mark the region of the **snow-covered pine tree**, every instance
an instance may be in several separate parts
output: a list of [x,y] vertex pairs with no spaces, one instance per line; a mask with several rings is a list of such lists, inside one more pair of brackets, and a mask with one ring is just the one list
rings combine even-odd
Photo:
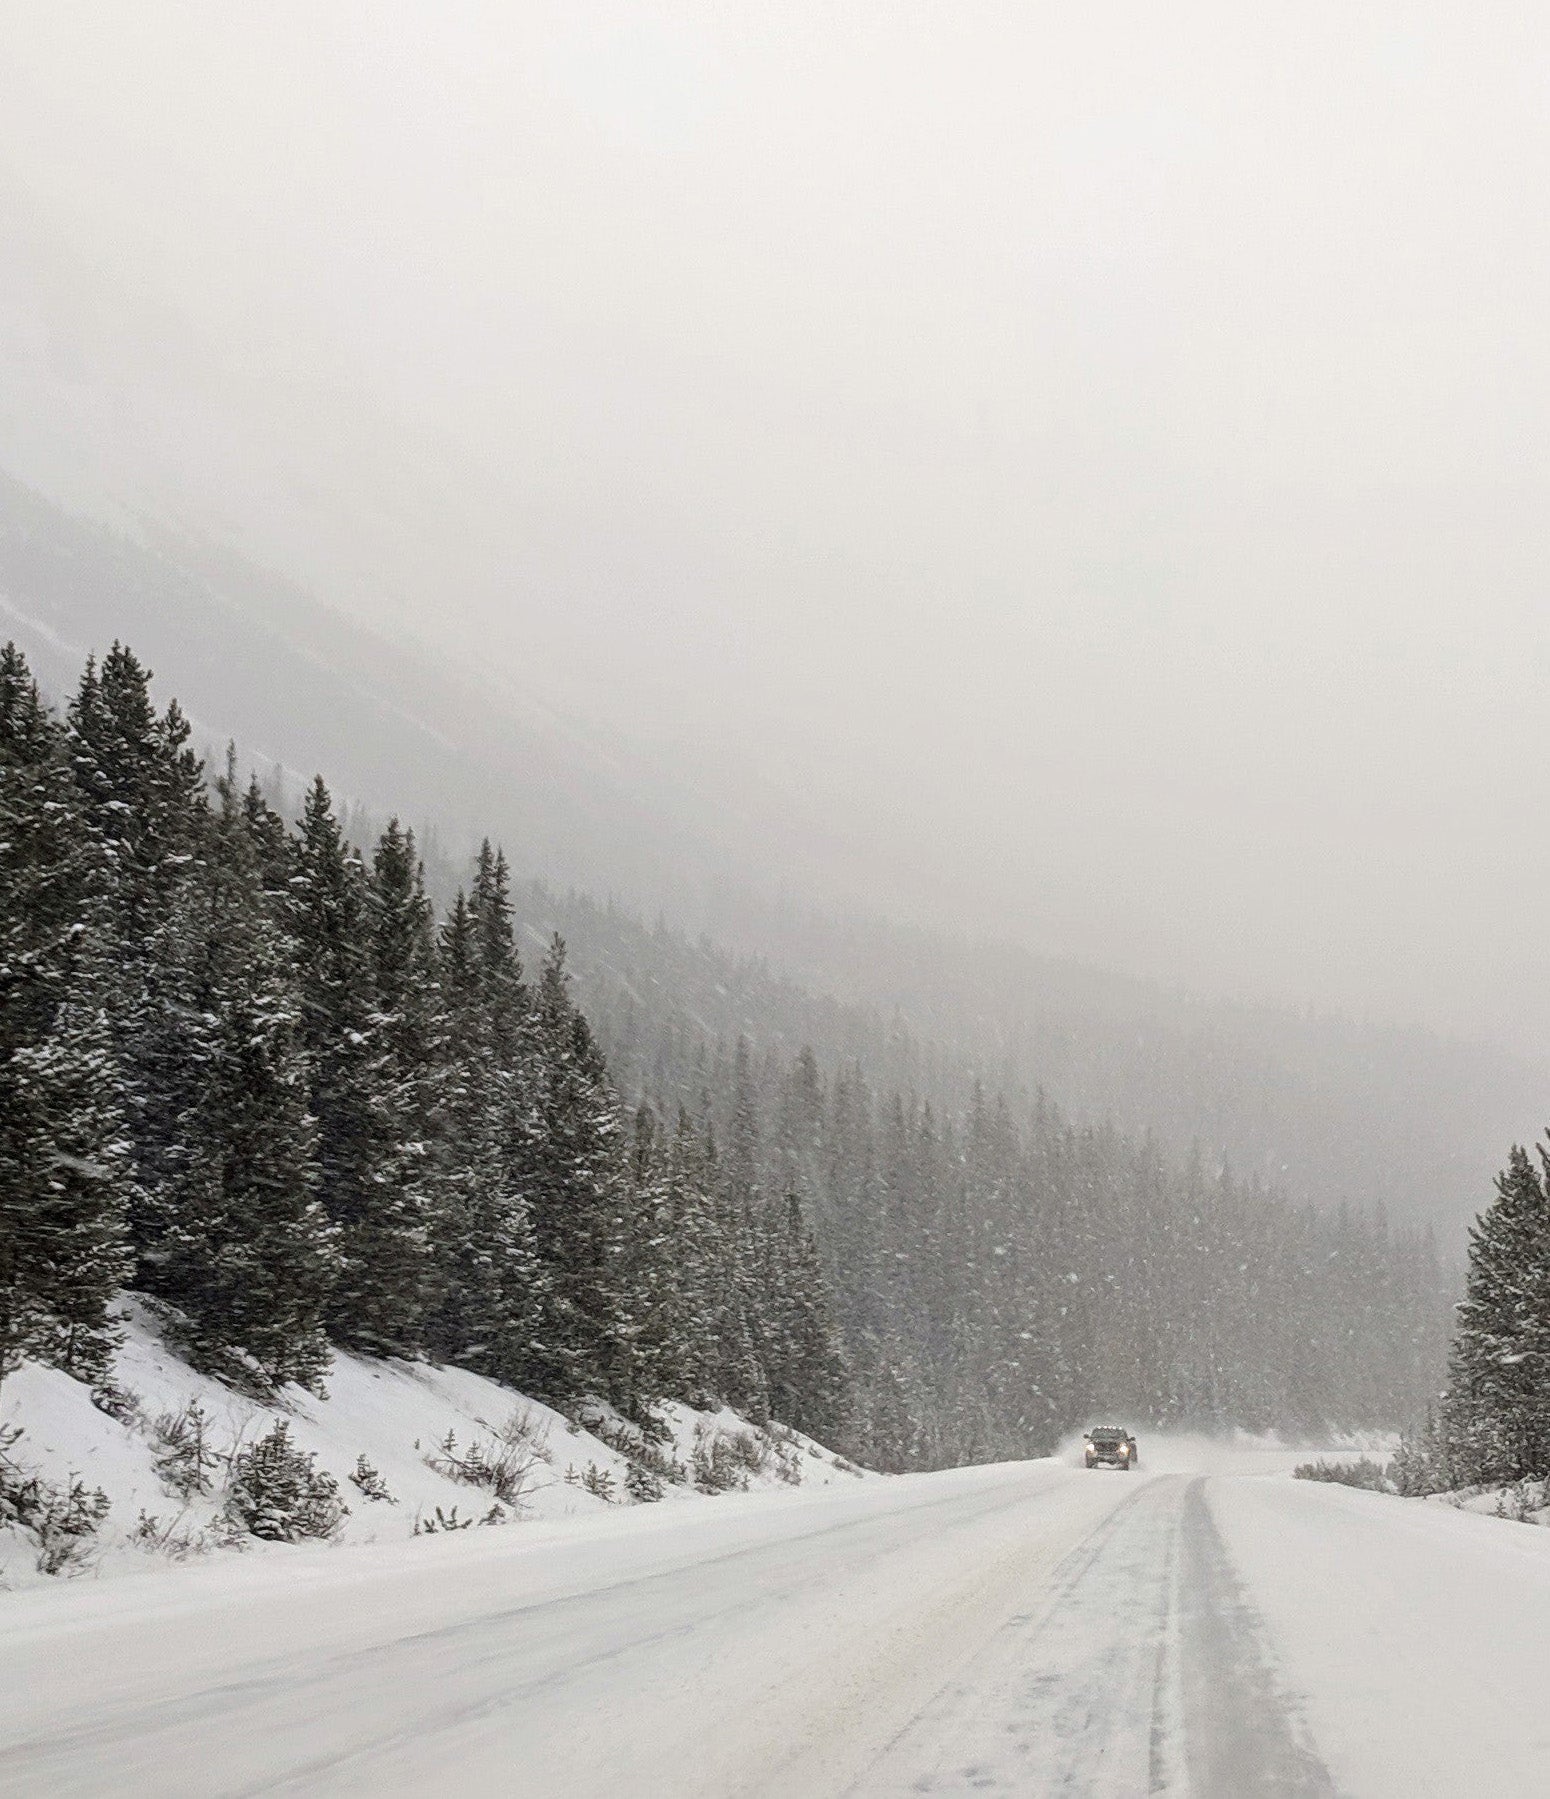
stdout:
[[769,1401],[773,1416],[807,1434],[829,1440],[841,1435],[847,1423],[849,1375],[833,1320],[827,1289],[818,1253],[798,1196],[791,1191],[771,1222],[769,1269],[772,1288],[766,1301]]
[[144,1284],[183,1313],[191,1350],[217,1369],[238,1360],[263,1381],[317,1384],[328,1364],[324,1319],[338,1264],[334,1232],[319,1202],[300,1006],[290,942],[272,918],[251,838],[234,787],[225,781],[198,883],[185,890],[169,939],[179,946],[191,1002],[183,1022],[193,1075],[177,1125],[171,1172],[150,1204],[155,1230],[142,1255]]
[[770,1419],[769,1326],[768,1310],[773,1286],[770,1225],[760,1183],[761,1138],[758,1099],[753,1080],[751,1052],[746,1037],[739,1036],[730,1071],[730,1104],[725,1144],[718,1156],[714,1142],[708,1145],[707,1163],[714,1175],[722,1266],[718,1278],[717,1326],[720,1343],[718,1384],[722,1399],[758,1423]]
[[20,652],[9,643],[0,652],[0,1377],[23,1353],[42,1357],[83,1378],[101,1378],[116,1340],[108,1306],[130,1271],[124,1225],[134,1179],[122,1107],[122,1084],[105,1013],[100,944],[92,927],[92,868],[64,732],[49,715]]
[[294,947],[312,1116],[316,1122],[315,1156],[319,1198],[337,1233],[339,1268],[328,1311],[329,1334],[345,1345],[379,1352],[412,1349],[418,1336],[418,1297],[413,1280],[404,1292],[396,1278],[420,1259],[420,1221],[413,1204],[406,1204],[401,1185],[385,1178],[392,1149],[386,1099],[377,1082],[383,1069],[375,1041],[367,883],[360,860],[343,837],[326,783],[318,776],[308,791],[293,843],[287,922]]
[[[276,922],[283,924],[290,899],[293,858],[291,841],[282,816],[269,802],[255,772],[250,778],[242,800],[242,814],[259,881]],[[236,755],[234,746],[228,746],[227,781],[235,782]]]
[[692,1380],[682,1283],[673,1236],[671,1146],[651,1105],[643,1103],[636,1110],[630,1147],[628,1213],[633,1226],[624,1237],[618,1278],[633,1330],[626,1340],[629,1350],[628,1384],[644,1399],[665,1396],[685,1397]]
[[540,1392],[558,1397],[597,1393],[631,1415],[655,1395],[641,1390],[634,1343],[640,1324],[625,1276],[633,1224],[623,1118],[589,1027],[570,997],[563,942],[556,936],[543,966],[533,1009],[534,1039],[535,1129],[530,1137],[525,1176],[545,1279],[543,1322],[536,1367]]
[[675,1309],[675,1346],[680,1368],[680,1386],[675,1390],[696,1405],[711,1405],[722,1388],[720,1358],[721,1341],[720,1318],[726,1250],[706,1149],[686,1108],[680,1106],[666,1168],[667,1203],[667,1246]]
[[[438,1196],[429,1221],[433,1253],[433,1296],[427,1319],[427,1345],[433,1356],[484,1370],[515,1385],[531,1387],[541,1323],[545,1272],[539,1262],[529,1201],[518,1171],[531,1121],[523,1024],[510,1010],[522,1001],[520,970],[509,931],[509,901],[496,874],[495,858],[487,857],[488,880],[477,911],[460,891],[439,935],[437,958],[440,1003],[432,1068],[438,1153]],[[508,930],[490,927],[491,906],[505,910]]]
[[420,1348],[432,1280],[430,1218],[442,1200],[440,1181],[446,1163],[438,1140],[442,1093],[440,1003],[431,909],[413,836],[393,819],[377,843],[367,887],[366,914],[371,1010],[368,1020],[372,1053],[369,1075],[384,1151],[375,1179],[375,1201],[360,1230],[361,1284],[368,1287],[378,1349],[409,1353]]
[[141,1204],[132,1207],[130,1224],[137,1251],[143,1248],[157,1194],[174,1172],[178,1127],[193,1076],[189,1062],[187,962],[175,937],[198,879],[211,824],[202,764],[188,746],[190,728],[175,700],[158,716],[150,696],[150,674],[127,647],[115,643],[99,669],[89,660],[69,712],[70,752],[97,874],[94,890],[101,935],[105,1003],[122,1080]]
[[119,1339],[110,1306],[133,1268],[125,1221],[134,1192],[132,1156],[123,1112],[121,1084],[102,996],[104,985],[95,949],[87,943],[76,959],[69,986],[42,1040],[17,1049],[0,1072],[0,1275],[9,1291],[0,1295],[0,1363],[19,1350],[52,1363],[83,1380],[103,1379]]
[[1515,1145],[1497,1183],[1496,1198],[1471,1228],[1466,1297],[1460,1307],[1440,1425],[1451,1476],[1457,1484],[1550,1476],[1550,1186],[1550,1157],[1542,1146],[1537,1168],[1526,1150]]

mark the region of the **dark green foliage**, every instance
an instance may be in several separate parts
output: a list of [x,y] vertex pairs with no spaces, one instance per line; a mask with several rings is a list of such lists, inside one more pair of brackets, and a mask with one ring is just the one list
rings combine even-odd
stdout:
[[102,870],[75,789],[66,734],[48,714],[20,655],[8,644],[0,654],[0,1376],[23,1354],[42,1356],[89,1380],[103,1375],[115,1340],[107,1306],[130,1272],[124,1225],[136,1192],[125,1114],[125,1091],[107,1012],[109,997],[99,935],[86,927],[102,921]]
[[849,1374],[831,1311],[826,1283],[816,1247],[796,1194],[791,1192],[766,1222],[763,1280],[767,1377],[771,1412],[783,1422],[813,1436],[828,1438],[843,1434],[849,1421]]
[[1550,1150],[1540,1147],[1537,1166],[1524,1149],[1514,1146],[1506,1169],[1498,1176],[1496,1199],[1472,1226],[1466,1296],[1459,1308],[1447,1390],[1429,1446],[1429,1460],[1438,1483],[1450,1487],[1511,1482],[1550,1475],[1550,1181]]
[[485,846],[472,906],[461,892],[441,931],[438,961],[443,1005],[433,1057],[438,1196],[431,1219],[435,1293],[427,1321],[427,1347],[436,1356],[464,1363],[517,1385],[532,1384],[545,1284],[534,1236],[530,1192],[523,1179],[534,1123],[527,997],[513,943],[502,863]]
[[333,1477],[315,1467],[315,1455],[299,1450],[291,1440],[288,1420],[280,1419],[267,1434],[233,1456],[224,1509],[233,1523],[259,1539],[286,1542],[331,1538],[349,1513]]
[[307,1106],[307,1072],[299,1000],[287,942],[270,917],[237,794],[225,781],[199,881],[191,884],[177,913],[175,934],[189,1003],[184,1019],[185,1097],[165,1160],[167,1172],[149,1207],[154,1226],[142,1250],[142,1285],[182,1313],[195,1358],[218,1368],[223,1351],[235,1352],[263,1381],[316,1383],[327,1365],[323,1321],[337,1266],[334,1237],[316,1197],[315,1134]]
[[[89,662],[70,710],[70,753],[78,792],[77,811],[91,854],[92,927],[99,937],[107,991],[105,1000],[121,1074],[138,1188],[150,1206],[174,1171],[181,1117],[196,1081],[185,1026],[193,1005],[183,933],[210,833],[202,764],[188,747],[189,727],[175,701],[159,716],[150,698],[150,674],[126,647],[115,644],[98,669]],[[135,1205],[129,1214],[137,1248],[143,1247],[151,1216]]]
[[[309,790],[294,842],[285,916],[298,975],[300,1038],[316,1135],[314,1155],[318,1197],[334,1229],[337,1266],[326,1313],[330,1333],[341,1343],[381,1352],[412,1351],[418,1344],[424,1233],[414,1190],[406,1187],[400,1170],[388,1168],[396,1147],[378,1035],[382,1027],[374,983],[375,919],[364,868],[344,840],[327,788],[319,776]],[[412,905],[411,895],[391,891],[386,904]],[[386,871],[391,883],[405,874],[391,858]]]
[[543,1266],[543,1301],[539,1334],[533,1353],[534,1382],[539,1391],[570,1398],[596,1393],[630,1414],[659,1394],[648,1379],[642,1340],[645,1296],[632,1279],[629,1250],[635,1219],[636,1193],[628,1177],[623,1117],[587,1023],[571,1001],[564,965],[564,945],[556,938],[545,961],[532,1008],[532,1112],[520,1168],[523,1187],[531,1197],[533,1226]]
[[365,894],[371,1058],[363,1075],[372,1097],[375,1167],[354,1235],[357,1268],[348,1307],[355,1317],[349,1338],[364,1347],[410,1353],[424,1346],[425,1315],[435,1291],[431,1223],[448,1186],[440,1051],[446,1044],[431,913],[413,837],[393,820],[378,842]]

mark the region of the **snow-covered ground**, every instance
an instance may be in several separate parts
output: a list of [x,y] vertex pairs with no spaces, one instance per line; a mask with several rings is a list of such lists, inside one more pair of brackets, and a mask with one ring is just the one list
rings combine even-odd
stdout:
[[1550,1759],[1550,1532],[1437,1506],[1288,1478],[1306,1449],[1143,1436],[1141,1469],[1086,1472],[1069,1456],[936,1474],[772,1488],[701,1504],[601,1505],[512,1527],[349,1547],[288,1548],[112,1580],[55,1583],[0,1599],[0,1794],[208,1795],[241,1793],[629,1795],[1011,1793],[1252,1795],[1256,1794],[1459,1795],[1544,1792]]
[[1336,1791],[1356,1794],[1461,1796],[1550,1793],[1550,1531],[1439,1505],[1309,1482],[1210,1482],[1210,1510],[1239,1579],[1249,1593]]
[[[467,1370],[336,1355],[323,1398],[290,1388],[283,1411],[259,1404],[196,1372],[169,1350],[145,1308],[128,1300],[126,1336],[113,1372],[117,1417],[101,1409],[87,1386],[53,1369],[27,1364],[0,1386],[0,1426],[21,1427],[11,1459],[57,1485],[75,1477],[107,1496],[108,1512],[98,1530],[82,1543],[75,1577],[135,1573],[233,1548],[294,1558],[295,1548],[237,1536],[222,1524],[225,1464],[234,1446],[252,1444],[284,1416],[295,1445],[336,1480],[348,1511],[336,1536],[342,1544],[380,1543],[446,1527],[479,1529],[494,1507],[509,1527],[610,1511],[631,1502],[628,1431],[601,1412],[587,1430],[546,1407]],[[739,1489],[811,1487],[866,1478],[832,1452],[794,1432],[760,1433],[733,1412],[704,1413],[675,1403],[661,1409],[666,1439],[655,1446],[656,1460],[683,1475],[658,1481],[664,1504],[704,1499],[695,1479],[697,1449],[702,1477],[709,1460]],[[17,1588],[51,1579],[38,1571],[38,1543],[23,1531],[0,1529],[0,1587]],[[490,1489],[456,1477],[471,1450],[503,1451],[519,1494],[503,1504]],[[210,1462],[205,1492],[179,1492],[175,1444],[181,1436],[185,1466],[195,1405]],[[354,1480],[362,1457],[379,1478],[370,1497]]]

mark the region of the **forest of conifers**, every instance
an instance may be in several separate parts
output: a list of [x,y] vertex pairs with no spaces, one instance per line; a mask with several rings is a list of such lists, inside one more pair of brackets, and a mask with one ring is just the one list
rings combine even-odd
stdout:
[[31,1355],[95,1380],[108,1370],[119,1290],[145,1293],[194,1360],[248,1386],[323,1379],[329,1346],[462,1363],[565,1407],[596,1397],[643,1421],[658,1398],[717,1401],[801,1427],[884,1469],[1042,1452],[1095,1408],[1145,1421],[1292,1429],[1387,1427],[1419,1416],[1442,1374],[1451,1296],[1429,1241],[1360,1206],[1322,1212],[1109,1129],[1074,1128],[1047,1102],[1021,1116],[983,1092],[952,1113],[876,1083],[866,1067],[695,1033],[649,1000],[592,1028],[573,997],[558,939],[533,971],[522,966],[505,857],[486,844],[456,899],[435,916],[412,834],[389,822],[370,846],[351,846],[321,777],[289,821],[261,782],[207,774],[176,702],[157,710],[146,669],[122,646],[87,667],[62,714],[46,704],[18,650],[0,655],[0,1371]]

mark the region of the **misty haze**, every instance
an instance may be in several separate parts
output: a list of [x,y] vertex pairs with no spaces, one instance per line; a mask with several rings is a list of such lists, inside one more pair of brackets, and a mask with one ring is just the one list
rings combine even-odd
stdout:
[[1544,1784],[1550,1524],[1550,835],[1543,717],[1550,557],[1550,25],[1532,7],[987,4],[299,0],[7,0],[0,32],[0,1793],[1490,1793]]

